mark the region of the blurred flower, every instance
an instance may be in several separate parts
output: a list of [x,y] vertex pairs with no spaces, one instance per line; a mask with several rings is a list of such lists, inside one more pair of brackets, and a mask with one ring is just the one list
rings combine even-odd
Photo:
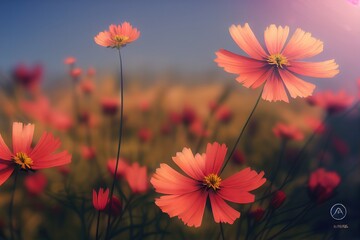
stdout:
[[47,184],[47,177],[42,173],[41,172],[37,172],[37,173],[29,175],[26,176],[24,180],[24,184],[27,191],[29,193],[32,195],[37,196],[44,192],[44,190]]
[[332,196],[335,189],[340,183],[341,180],[339,175],[334,171],[326,171],[324,168],[320,168],[310,174],[308,185],[310,194],[313,199],[319,203],[323,202]]
[[94,82],[92,80],[88,79],[85,80],[80,83],[80,88],[83,93],[88,95],[92,93],[94,91],[95,87]]
[[[117,172],[116,174],[116,178],[119,178],[124,177],[127,170],[129,166],[127,163],[125,159],[120,158],[118,164]],[[116,160],[115,158],[113,159],[109,159],[107,162],[107,168],[112,177],[115,173]]]
[[222,123],[228,123],[232,120],[233,116],[233,115],[232,111],[226,106],[224,105],[219,107],[218,106],[217,112],[216,110],[215,116],[218,121]]
[[197,118],[196,120],[192,122],[189,128],[189,132],[193,135],[199,137],[208,137],[209,135],[209,131],[206,129],[205,128],[203,121],[201,119]]
[[256,222],[259,222],[263,217],[265,213],[265,210],[261,207],[254,207],[249,210],[249,217],[253,218]]
[[139,140],[143,143],[148,142],[151,140],[153,135],[151,130],[148,128],[141,128],[138,132],[138,136]]
[[48,133],[44,133],[33,149],[31,146],[35,126],[32,124],[23,125],[23,123],[15,122],[13,124],[12,133],[13,151],[11,152],[5,143],[1,135],[0,136],[0,185],[4,183],[10,176],[15,169],[20,169],[24,171],[41,169],[59,166],[71,163],[71,155],[66,151],[58,153],[53,152],[60,147],[60,140],[54,138],[52,134]]
[[71,70],[70,73],[70,74],[73,79],[74,80],[76,80],[77,81],[81,75],[82,73],[82,69],[80,68],[75,68]]
[[65,165],[57,167],[58,172],[62,175],[65,176],[69,175],[71,171],[71,169],[68,165]]
[[168,116],[171,123],[175,125],[180,124],[182,121],[182,117],[180,113],[173,112],[169,112],[169,115]]
[[342,139],[337,137],[333,137],[332,142],[332,144],[334,148],[338,153],[342,155],[346,155],[350,152],[348,144],[343,140]]
[[70,56],[70,57],[65,58],[64,63],[64,64],[69,65],[74,65],[76,61],[76,58]]
[[233,154],[231,159],[232,159],[234,163],[239,164],[244,164],[245,162],[245,156],[243,152],[237,149],[236,149]]
[[277,123],[273,129],[275,136],[281,139],[288,140],[292,140],[299,141],[303,140],[304,136],[303,134],[297,127],[281,123]]
[[73,120],[70,116],[65,113],[59,111],[55,109],[54,109],[49,112],[48,119],[49,124],[56,129],[62,131],[66,131],[70,129],[73,125]]
[[125,174],[126,179],[129,185],[132,192],[136,194],[139,194],[147,192],[149,187],[148,182],[147,170],[146,166],[140,167],[138,163],[133,163],[132,165],[128,166],[128,167]]
[[101,102],[102,112],[106,115],[114,115],[116,114],[118,110],[120,105],[119,100],[117,97],[102,97],[100,104]]
[[24,87],[29,90],[34,90],[38,87],[41,80],[43,74],[43,70],[42,66],[38,65],[36,65],[31,69],[26,66],[23,64],[18,64],[20,65],[16,66],[13,73],[15,81]]
[[102,188],[100,188],[98,192],[98,194],[93,188],[93,205],[96,210],[101,211],[105,209],[108,203],[109,199],[109,191],[108,187],[104,192],[104,189]]
[[106,211],[106,213],[110,213],[112,215],[117,216],[121,214],[122,210],[122,204],[121,200],[117,197],[116,196],[112,196],[111,205],[110,207],[110,200],[107,204]]
[[307,117],[306,119],[305,117],[305,122],[308,127],[316,134],[323,134],[325,132],[326,128],[324,122],[316,118],[311,117]]
[[185,106],[182,111],[181,118],[184,125],[191,125],[197,118],[196,113],[194,109],[188,106]]
[[94,159],[96,155],[96,151],[94,147],[88,146],[81,146],[81,155],[83,159],[88,160]]
[[286,195],[283,191],[279,190],[275,192],[270,201],[270,205],[272,208],[277,209],[283,204],[286,199]]
[[329,91],[325,91],[323,92],[319,92],[313,96],[309,97],[307,100],[310,105],[314,105],[323,108],[329,114],[334,114],[342,111],[346,109],[353,103],[354,97],[349,95],[347,95],[345,91],[340,91],[336,93]]
[[215,222],[223,222],[232,224],[235,220],[240,217],[240,213],[228,205],[224,200],[239,203],[253,203],[256,197],[248,192],[258,188],[265,183],[264,172],[257,173],[249,168],[244,169],[228,178],[223,180],[220,177],[220,171],[222,167],[227,150],[225,144],[219,145],[217,142],[207,145],[206,154],[196,154],[195,157],[190,149],[184,148],[182,152],[179,152],[171,159],[186,173],[187,177],[181,174],[166,164],[161,164],[151,179],[151,182],[157,192],[165,195],[155,199],[155,203],[163,212],[168,213],[170,217],[178,216],[186,225],[198,227],[201,225],[207,198],[209,197]]
[[137,29],[132,27],[128,22],[125,22],[120,25],[113,25],[113,24],[109,26],[109,31],[105,31],[101,32],[96,36],[94,38],[95,42],[99,45],[105,47],[115,48],[119,49],[134,41],[138,39],[140,35],[140,33]]
[[242,50],[251,57],[247,57],[238,55],[223,49],[216,52],[217,57],[214,61],[227,72],[240,75],[235,79],[244,86],[248,88],[257,88],[265,83],[262,94],[263,99],[269,101],[283,101],[288,102],[287,90],[292,98],[306,97],[311,95],[316,86],[297,77],[297,75],[301,75],[319,78],[327,78],[335,76],[339,72],[338,67],[334,60],[330,60],[321,62],[303,62],[298,60],[315,56],[323,51],[323,42],[312,37],[310,33],[306,32],[298,28],[285,46],[286,41],[289,33],[289,27],[277,27],[273,24],[266,28],[264,34],[266,47],[267,51],[262,48],[248,24],[246,22],[245,27],[232,25],[229,29],[231,35],[233,39]]
[[87,72],[87,76],[91,78],[92,77],[96,74],[96,70],[92,67],[89,67],[91,68],[88,68]]
[[215,111],[218,107],[218,105],[216,101],[211,100],[208,105],[208,106],[210,110],[211,111]]
[[145,100],[141,100],[139,103],[139,107],[140,111],[144,113],[149,111],[150,107],[150,103],[149,100],[143,99]]
[[42,95],[38,95],[34,100],[20,100],[19,104],[21,109],[27,116],[44,124],[48,124],[48,119],[50,108],[50,103],[48,98]]

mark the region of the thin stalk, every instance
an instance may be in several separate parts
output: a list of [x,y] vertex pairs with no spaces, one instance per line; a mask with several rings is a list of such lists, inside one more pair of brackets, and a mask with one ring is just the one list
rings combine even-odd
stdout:
[[100,239],[98,237],[99,228],[100,220],[100,211],[98,211],[97,221],[96,232],[96,240]]
[[11,238],[9,239],[13,240],[15,239],[14,236],[14,231],[13,218],[13,214],[14,200],[16,187],[18,172],[20,171],[17,169],[15,169],[14,183],[13,184],[11,197],[9,209],[9,213],[10,227],[10,232]]
[[229,161],[234,153],[241,138],[254,112],[257,107],[262,95],[263,89],[262,89],[256,102],[253,108],[244,125],[240,132],[240,133],[237,139],[235,144],[232,149],[225,163],[222,168],[220,173],[222,173]]
[[[119,138],[117,151],[117,155],[115,168],[112,185],[110,190],[109,201],[109,206],[112,206],[112,198],[114,190],[116,178],[116,176],[120,154],[122,137],[123,127],[123,109],[124,104],[123,97],[123,81],[124,83],[123,76],[122,61],[120,49],[119,47],[118,52],[119,56],[120,74],[120,117]],[[107,226],[106,235],[105,239],[109,239],[109,235],[111,226],[111,218],[110,209],[112,208],[109,208],[108,219]]]
[[221,221],[220,223],[219,226],[220,224],[220,229],[222,240],[225,240],[225,237],[222,223]]

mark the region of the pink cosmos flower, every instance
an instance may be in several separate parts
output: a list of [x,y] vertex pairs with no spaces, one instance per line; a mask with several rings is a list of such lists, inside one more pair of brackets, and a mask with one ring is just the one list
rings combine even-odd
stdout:
[[76,61],[76,58],[70,56],[70,57],[65,58],[64,63],[64,64],[69,65],[74,65]]
[[15,122],[12,129],[12,139],[13,147],[11,152],[0,134],[0,185],[2,185],[10,176],[15,169],[20,169],[25,171],[30,170],[35,170],[59,166],[71,163],[71,156],[66,150],[59,153],[54,153],[54,151],[60,147],[60,140],[54,138],[52,134],[48,133],[44,133],[34,148],[30,147],[33,139],[34,125],[30,124],[23,125],[23,123]]
[[321,62],[303,62],[298,60],[315,56],[323,51],[323,43],[311,36],[311,34],[298,28],[288,42],[285,44],[289,34],[289,27],[277,27],[273,24],[266,28],[264,33],[266,49],[265,51],[256,38],[247,22],[243,27],[232,25],[229,29],[232,38],[241,49],[251,57],[241,56],[223,49],[216,52],[217,57],[214,61],[227,72],[240,75],[235,79],[244,86],[248,88],[257,88],[265,83],[262,98],[268,101],[283,101],[288,102],[288,95],[286,89],[292,98],[305,97],[312,95],[315,85],[304,81],[297,76],[301,75],[319,78],[329,78],[334,76],[339,72],[338,67],[334,60],[330,60]]
[[119,216],[121,214],[122,210],[122,204],[121,200],[117,197],[116,196],[112,196],[111,207],[110,204],[110,200],[107,204],[105,213],[109,213],[114,216]]
[[137,29],[132,27],[129,22],[125,22],[120,25],[113,25],[113,24],[109,26],[109,31],[105,31],[101,32],[96,36],[94,38],[95,41],[98,45],[110,48],[116,48],[118,49],[125,46],[130,43],[138,39],[140,35],[140,33]]
[[141,167],[138,163],[133,163],[132,165],[127,168],[126,174],[125,176],[128,183],[132,192],[135,193],[143,193],[147,192],[149,187],[148,182],[147,169],[145,166]]
[[115,115],[117,112],[119,108],[120,104],[119,99],[116,97],[103,97],[101,100],[101,104],[102,110],[105,115]]
[[309,104],[323,108],[329,114],[334,114],[342,111],[346,109],[353,103],[354,99],[354,97],[349,95],[344,91],[340,91],[337,93],[335,93],[331,91],[326,91],[322,92],[319,92],[313,96],[309,97],[307,100]]
[[71,70],[70,73],[70,74],[73,79],[74,80],[76,80],[77,81],[81,75],[82,73],[82,69],[80,68],[75,68]]
[[138,133],[138,137],[140,141],[140,142],[144,143],[148,142],[153,138],[153,134],[151,130],[151,129],[144,127],[140,129],[139,129]]
[[274,209],[278,209],[284,202],[286,200],[286,196],[285,192],[284,192],[280,190],[279,190],[275,192],[270,201],[270,206],[274,208]]
[[151,182],[157,192],[165,195],[155,199],[155,203],[160,209],[171,217],[178,216],[186,225],[198,227],[201,225],[205,207],[208,198],[209,198],[215,222],[223,222],[232,224],[235,220],[240,217],[240,213],[228,205],[224,200],[239,203],[253,203],[256,197],[248,192],[258,188],[265,183],[264,172],[257,173],[249,168],[244,169],[226,179],[220,178],[220,171],[222,167],[227,150],[225,144],[221,145],[215,142],[207,145],[206,154],[196,154],[195,157],[190,149],[184,148],[182,152],[177,153],[173,160],[184,172],[187,176],[178,172],[166,164],[161,164],[151,179]]
[[91,94],[94,91],[95,87],[95,86],[94,82],[90,79],[87,79],[83,81],[80,84],[80,88],[83,93],[87,95]]
[[93,205],[96,210],[101,211],[105,209],[108,203],[109,199],[109,191],[108,187],[105,191],[103,188],[100,188],[98,192],[98,194],[93,188]]
[[[119,178],[124,177],[126,173],[129,166],[126,160],[120,158],[118,164],[117,172],[116,173],[116,177]],[[115,172],[116,158],[113,159],[109,159],[107,162],[107,168],[112,177],[113,175],[114,177]]]
[[325,132],[326,128],[325,124],[320,120],[317,118],[312,117],[308,117],[304,119],[308,127],[316,134],[323,134]]
[[24,87],[29,90],[34,90],[38,88],[43,74],[43,69],[41,65],[37,65],[35,66],[31,69],[25,65],[23,64],[19,64],[14,70],[13,74],[14,74],[15,81]]
[[47,184],[47,178],[43,173],[39,172],[36,173],[31,175],[27,175],[25,178],[24,183],[25,187],[29,194],[36,196],[40,195],[44,190]]
[[299,141],[303,140],[304,136],[303,134],[297,127],[281,123],[278,123],[273,129],[273,131],[276,137],[283,139]]
[[331,197],[335,189],[340,183],[341,179],[340,177],[336,172],[332,171],[327,171],[323,168],[320,168],[313,172],[312,172],[309,178],[308,185],[311,196],[319,203],[321,203]]
[[225,124],[230,122],[231,121],[233,117],[233,113],[227,106],[223,105],[218,107],[216,113],[215,111],[215,116],[218,121]]
[[96,156],[96,149],[94,147],[88,146],[83,145],[83,147],[82,145],[80,149],[81,151],[81,155],[83,159],[88,160],[94,159]]

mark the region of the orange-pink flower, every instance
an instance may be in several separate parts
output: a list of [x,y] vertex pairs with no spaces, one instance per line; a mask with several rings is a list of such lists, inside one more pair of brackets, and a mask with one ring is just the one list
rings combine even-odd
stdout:
[[331,91],[326,91],[322,92],[319,92],[313,96],[309,97],[307,100],[310,105],[313,105],[318,106],[324,109],[329,114],[334,114],[342,111],[349,107],[353,102],[354,101],[354,97],[349,95],[344,91],[340,91],[337,93],[335,93]]
[[335,188],[337,188],[341,181],[341,179],[337,172],[333,171],[326,171],[324,168],[320,168],[313,172],[312,172],[309,178],[308,185],[311,196],[319,203],[322,203],[333,195]]
[[323,42],[311,36],[311,34],[298,28],[287,43],[285,44],[289,34],[289,26],[281,27],[277,27],[273,24],[266,28],[264,33],[266,49],[265,51],[256,38],[247,22],[243,27],[232,25],[229,30],[233,39],[242,50],[251,57],[242,56],[223,49],[216,52],[217,57],[215,60],[219,66],[224,68],[225,71],[239,75],[236,80],[248,88],[257,88],[264,84],[262,99],[270,101],[283,101],[288,102],[287,90],[291,97],[306,97],[311,95],[316,85],[306,82],[297,76],[301,75],[319,78],[329,78],[334,76],[339,72],[338,67],[334,60],[329,60],[321,62],[303,62],[298,60],[315,56],[323,51]]
[[265,183],[264,172],[257,173],[249,168],[247,168],[225,179],[220,178],[221,170],[227,150],[225,144],[221,145],[215,142],[207,145],[206,154],[196,154],[195,157],[190,149],[184,148],[182,152],[178,152],[174,158],[173,156],[173,161],[185,172],[186,176],[178,172],[166,164],[161,164],[151,179],[151,182],[157,192],[165,195],[155,199],[156,205],[160,207],[163,212],[167,213],[171,217],[178,216],[186,225],[198,227],[201,225],[207,199],[209,198],[215,223],[223,222],[232,224],[236,219],[240,217],[240,213],[228,205],[226,201],[244,204],[254,202],[255,196],[248,192],[258,188]]
[[148,182],[147,169],[145,166],[141,167],[138,163],[133,163],[132,165],[128,166],[125,177],[129,185],[132,192],[135,193],[144,193],[148,191],[149,186]]
[[303,140],[304,136],[303,134],[298,128],[294,126],[281,123],[277,123],[273,129],[273,131],[276,137],[286,140],[292,140],[299,141]]
[[12,129],[12,139],[13,147],[11,152],[0,134],[0,185],[4,183],[10,176],[15,169],[20,169],[25,171],[30,170],[35,170],[59,166],[71,163],[71,156],[66,150],[59,153],[53,153],[59,148],[61,144],[59,139],[55,139],[53,135],[49,133],[44,133],[33,149],[31,146],[35,126],[32,124],[23,125],[23,123],[15,122]]
[[108,203],[109,199],[109,191],[108,187],[105,191],[103,188],[100,188],[98,192],[98,194],[93,188],[93,205],[96,210],[101,211],[105,209]]
[[[126,160],[120,158],[118,164],[117,172],[116,173],[116,177],[119,178],[124,177],[126,173],[129,166]],[[112,177],[115,173],[116,159],[117,158],[112,158],[114,159],[109,159],[107,162],[107,168]]]
[[132,27],[130,23],[126,22],[125,22],[120,25],[113,25],[113,24],[109,26],[109,31],[105,31],[101,32],[96,36],[94,38],[95,41],[98,45],[110,48],[116,48],[118,49],[125,46],[130,43],[138,39],[140,35],[140,33],[137,29]]

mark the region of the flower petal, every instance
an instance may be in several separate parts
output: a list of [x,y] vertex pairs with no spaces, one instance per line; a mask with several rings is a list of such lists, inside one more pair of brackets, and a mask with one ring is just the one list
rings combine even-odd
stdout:
[[211,192],[209,194],[211,205],[212,210],[215,222],[217,223],[222,222],[232,224],[236,219],[240,217],[240,212],[237,211],[231,207],[219,196],[215,193]]
[[14,170],[14,165],[12,164],[0,164],[0,186],[9,178]]
[[263,99],[271,102],[272,101],[282,101],[289,102],[288,99],[284,86],[283,82],[277,71],[278,70],[273,70],[269,78],[266,82],[263,90],[262,97]]
[[326,60],[328,61],[318,62],[291,62],[290,66],[287,67],[289,70],[295,73],[306,76],[322,78],[329,78],[333,77],[339,73],[338,65],[336,64],[335,60]]
[[156,192],[166,194],[174,194],[179,195],[188,193],[196,191],[200,189],[198,182],[190,178],[184,176],[176,171],[166,164],[161,164],[160,167],[156,169],[156,173],[153,176],[150,181],[155,188]]
[[12,140],[13,138],[13,151],[15,154],[19,152],[21,152],[26,153],[30,151],[30,149],[33,137],[34,129],[35,126],[33,124],[29,124],[23,125],[23,123],[18,122],[14,122],[13,125]]
[[263,185],[266,181],[266,179],[262,177],[264,176],[264,172],[257,173],[256,171],[252,170],[248,167],[233,175],[225,179],[221,182],[221,188],[224,189],[234,189],[242,191],[249,191],[254,190],[258,188]]
[[251,29],[247,22],[242,28],[241,25],[236,26],[232,25],[229,29],[229,31],[233,39],[241,49],[245,52],[251,57],[255,59],[260,60],[265,59],[267,55],[263,48],[261,46]]
[[312,95],[313,92],[315,88],[315,85],[304,81],[301,79],[297,77],[290,72],[286,70],[279,69],[279,73],[286,87],[290,94],[292,98],[301,97],[306,97]]
[[286,46],[285,47],[282,53],[282,55],[286,56],[288,60],[308,58],[316,55],[322,52],[323,50],[323,42],[311,36],[311,33],[303,31],[300,28],[296,29],[296,30]]
[[267,48],[270,54],[277,54],[281,52],[287,39],[289,32],[289,27],[287,26],[286,25],[283,29],[281,26],[277,27],[273,24],[266,28],[264,35],[265,41],[265,43]]
[[47,132],[43,133],[38,142],[34,148],[29,154],[33,160],[38,161],[36,160],[41,159],[49,155],[54,152],[57,148],[59,148],[61,144],[59,139],[55,139],[53,135],[50,133],[45,133]]
[[198,154],[194,157],[193,153],[192,153],[191,149],[187,148],[184,148],[182,152],[178,152],[175,157],[172,158],[175,163],[189,176],[193,178],[193,179],[200,180],[204,177],[205,161],[202,157],[202,156]]
[[39,169],[49,168],[54,167],[65,165],[70,163],[71,162],[71,158],[72,156],[66,151],[64,151],[59,153],[48,155],[47,155],[39,159],[34,158],[31,156],[29,156],[33,159],[33,163],[32,167],[34,170]]
[[171,217],[178,216],[178,218],[182,220],[186,225],[190,226],[199,227],[201,224],[204,211],[208,194],[208,191],[197,191],[191,193],[180,195],[170,195],[162,196],[155,200],[155,204],[164,212],[168,214]]
[[225,144],[220,145],[219,143],[215,142],[212,144],[207,144],[206,154],[205,169],[205,175],[211,174],[212,173],[217,175],[220,171],[224,161],[227,150],[227,148]]
[[11,160],[12,157],[12,153],[11,152],[4,141],[0,133],[0,159],[3,160]]

